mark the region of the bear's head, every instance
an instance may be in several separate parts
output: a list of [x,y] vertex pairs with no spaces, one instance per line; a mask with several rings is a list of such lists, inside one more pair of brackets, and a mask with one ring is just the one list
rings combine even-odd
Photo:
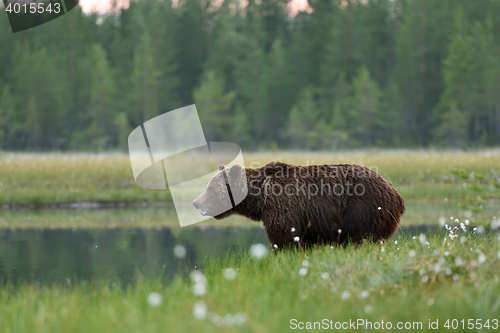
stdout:
[[231,215],[234,207],[244,200],[248,192],[245,168],[239,164],[235,164],[231,168],[227,168],[224,164],[219,166],[219,170],[210,180],[205,191],[195,199],[192,203],[196,209],[200,210],[200,214],[206,216],[211,216],[218,220],[222,219]]

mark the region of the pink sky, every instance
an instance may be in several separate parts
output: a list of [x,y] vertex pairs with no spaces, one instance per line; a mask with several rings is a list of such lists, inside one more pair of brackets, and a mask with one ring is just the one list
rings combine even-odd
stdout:
[[[80,5],[84,12],[89,12],[94,11],[103,12],[109,10],[110,6],[111,0],[80,0]],[[293,15],[294,14],[301,10],[307,10],[308,6],[307,0],[292,0],[290,8]],[[116,0],[121,6],[127,7],[129,0]]]

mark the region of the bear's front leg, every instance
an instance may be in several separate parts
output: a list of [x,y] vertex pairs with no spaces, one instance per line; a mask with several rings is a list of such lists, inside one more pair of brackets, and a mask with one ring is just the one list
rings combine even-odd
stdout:
[[300,228],[292,227],[288,225],[281,225],[274,223],[268,223],[264,222],[264,225],[268,241],[270,245],[274,250],[279,249],[286,247],[300,246],[302,241],[300,235]]

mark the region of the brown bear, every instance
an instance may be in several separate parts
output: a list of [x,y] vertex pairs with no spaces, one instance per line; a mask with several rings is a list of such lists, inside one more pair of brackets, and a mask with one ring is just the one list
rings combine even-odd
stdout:
[[[278,248],[298,242],[309,245],[317,243],[337,243],[344,244],[348,242],[359,243],[366,239],[377,241],[390,238],[396,231],[405,208],[404,200],[394,188],[376,172],[363,166],[342,164],[336,165],[320,165],[300,166],[277,162],[273,162],[259,168],[245,168],[238,164],[228,168],[223,165],[219,166],[219,170],[210,181],[205,192],[193,201],[195,208],[201,210],[201,214],[212,216],[218,220],[225,218],[233,214],[239,214],[256,221],[262,221],[271,246]],[[232,204],[226,209],[219,209],[229,195]]]

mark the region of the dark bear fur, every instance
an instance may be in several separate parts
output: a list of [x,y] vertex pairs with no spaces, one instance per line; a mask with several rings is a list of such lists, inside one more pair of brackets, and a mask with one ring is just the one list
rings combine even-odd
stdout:
[[[389,238],[397,231],[401,215],[405,212],[404,200],[388,182],[375,172],[362,166],[341,164],[337,165],[322,165],[298,166],[274,161],[261,168],[245,168],[239,165],[228,168],[220,165],[219,171],[210,181],[205,192],[193,201],[193,205],[205,215],[209,215],[219,220],[234,214],[239,214],[256,221],[263,221],[267,236],[271,245],[276,244],[279,248],[294,243],[294,238],[298,236],[302,244],[361,242],[366,239],[377,241]],[[210,214],[228,191],[236,204],[232,209],[214,216]],[[247,187],[249,192],[239,191]]]

